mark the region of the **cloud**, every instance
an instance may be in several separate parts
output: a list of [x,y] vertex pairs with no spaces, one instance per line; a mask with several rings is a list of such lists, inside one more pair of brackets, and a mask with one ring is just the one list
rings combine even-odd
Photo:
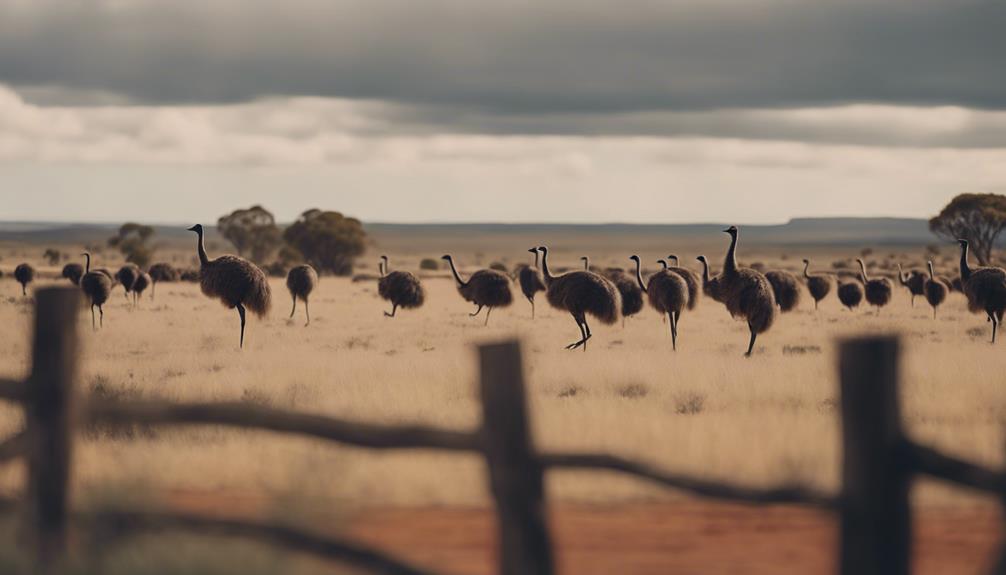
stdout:
[[[819,108],[851,104],[1006,109],[1006,79],[999,56],[1006,53],[1006,4],[998,0],[699,0],[648,1],[558,0],[553,2],[442,0],[407,2],[388,0],[213,0],[76,0],[0,0],[0,81],[67,104],[122,98],[139,103],[212,103],[249,101],[267,97],[306,96],[371,100],[474,111],[508,125],[507,116],[615,114],[720,109]],[[570,129],[571,122],[551,122]]]

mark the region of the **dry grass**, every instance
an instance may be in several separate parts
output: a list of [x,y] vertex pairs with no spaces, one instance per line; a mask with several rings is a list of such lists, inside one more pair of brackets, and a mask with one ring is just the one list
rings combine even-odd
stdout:
[[[426,279],[426,307],[387,319],[373,283],[323,278],[312,299],[312,326],[304,328],[302,315],[288,321],[289,301],[282,280],[273,280],[275,310],[267,320],[250,320],[245,351],[238,351],[238,315],[203,297],[194,284],[164,284],[134,312],[117,290],[107,308],[105,330],[92,335],[89,315],[82,311],[79,325],[85,337],[82,384],[86,392],[177,400],[242,401],[370,421],[421,422],[456,428],[476,426],[479,412],[474,383],[474,343],[516,336],[523,341],[537,443],[551,449],[602,449],[642,458],[672,469],[758,484],[797,479],[831,490],[837,486],[839,449],[836,406],[835,339],[859,333],[898,332],[904,336],[904,412],[912,435],[963,456],[997,466],[1003,462],[1005,344],[990,347],[985,319],[966,313],[961,295],[953,294],[936,321],[922,301],[913,310],[903,289],[882,313],[843,311],[832,293],[816,314],[809,296],[759,341],[754,358],[744,360],[747,330],[710,299],[683,317],[678,352],[672,353],[669,330],[649,308],[620,327],[592,326],[594,336],[586,353],[562,349],[579,335],[572,319],[539,301],[537,321],[531,322],[529,305],[518,299],[510,309],[494,312],[490,326],[484,328],[446,279]],[[472,504],[486,501],[482,464],[474,457],[428,453],[374,453],[263,433],[206,428],[111,431],[86,433],[77,457],[75,487],[84,494],[124,488],[251,492],[310,502],[319,498],[344,504]],[[14,281],[0,280],[0,349],[3,355],[0,376],[23,376],[27,369],[30,311]],[[578,473],[552,475],[549,495],[568,501],[615,501],[677,497],[619,477]],[[964,500],[929,485],[920,496],[931,504]],[[0,432],[9,433],[21,425],[14,410],[0,411]],[[2,484],[14,489],[22,477],[16,465],[0,472]]]

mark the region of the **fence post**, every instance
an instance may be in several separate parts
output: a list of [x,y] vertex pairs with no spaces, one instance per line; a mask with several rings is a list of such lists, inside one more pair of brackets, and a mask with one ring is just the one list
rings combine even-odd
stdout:
[[495,500],[498,520],[500,575],[551,575],[554,571],[551,545],[544,507],[544,472],[533,446],[530,432],[520,347],[516,340],[479,346],[481,399],[483,408],[483,428],[485,455],[492,494]]
[[843,480],[841,510],[841,574],[846,575],[905,575],[909,574],[911,537],[909,493],[911,474],[902,457],[904,441],[901,426],[898,392],[898,367],[899,345],[897,337],[885,336],[852,339],[841,343],[840,364],[843,450]]
[[72,451],[71,434],[74,384],[77,374],[78,337],[76,328],[80,299],[78,290],[68,287],[50,287],[35,291],[36,306],[34,338],[32,352],[32,371],[29,379],[25,406],[27,439],[29,444],[26,510],[26,527],[39,564],[43,566],[56,564],[66,552],[68,539],[69,477]]

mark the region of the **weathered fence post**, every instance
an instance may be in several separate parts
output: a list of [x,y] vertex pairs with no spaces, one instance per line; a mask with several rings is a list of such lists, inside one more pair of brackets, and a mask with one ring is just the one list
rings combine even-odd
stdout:
[[483,410],[483,427],[485,454],[492,493],[497,507],[500,575],[550,575],[554,571],[551,545],[544,506],[544,476],[543,467],[534,451],[530,430],[520,348],[515,340],[480,346],[480,381]]
[[843,482],[841,508],[841,574],[846,575],[905,575],[909,574],[911,537],[909,493],[911,472],[903,462],[904,438],[902,434],[898,396],[898,367],[899,345],[897,337],[870,337],[844,341],[840,348],[840,365],[843,450]]
[[25,405],[27,438],[29,446],[26,509],[26,527],[38,561],[42,566],[56,563],[65,554],[68,537],[69,478],[72,452],[71,435],[74,383],[77,373],[78,342],[76,325],[80,299],[78,290],[68,287],[51,287],[36,291],[35,331],[32,355],[32,371],[28,381],[27,400]]

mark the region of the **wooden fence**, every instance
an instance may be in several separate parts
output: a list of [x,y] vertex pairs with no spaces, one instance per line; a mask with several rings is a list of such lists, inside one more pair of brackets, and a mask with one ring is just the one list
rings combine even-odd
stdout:
[[[342,562],[373,573],[412,575],[432,573],[376,549],[291,526],[236,519],[213,518],[167,510],[113,509],[75,512],[70,499],[70,472],[77,426],[88,423],[160,425],[212,424],[296,434],[371,449],[432,449],[481,454],[484,459],[498,521],[498,572],[502,575],[544,575],[556,572],[546,512],[544,472],[574,469],[614,472],[699,496],[753,504],[799,504],[834,510],[840,520],[840,572],[844,575],[897,575],[910,573],[911,524],[910,489],[914,476],[927,475],[1006,500],[1006,473],[977,466],[913,442],[902,431],[898,400],[898,341],[892,337],[871,337],[842,342],[839,361],[843,450],[842,493],[834,496],[795,486],[766,489],[723,483],[667,471],[646,463],[605,453],[559,453],[538,451],[531,436],[520,349],[513,341],[479,347],[482,424],[477,429],[457,431],[424,426],[377,425],[240,404],[102,401],[77,398],[79,293],[73,288],[54,287],[37,290],[32,372],[26,382],[0,380],[0,398],[23,406],[26,424],[24,431],[0,443],[0,463],[24,456],[29,471],[22,499],[0,498],[0,511],[22,510],[24,539],[31,544],[39,571],[55,572],[74,551],[72,531],[81,526],[117,540],[150,531],[181,530],[244,537]],[[1006,573],[1006,552],[993,559],[995,573]]]

